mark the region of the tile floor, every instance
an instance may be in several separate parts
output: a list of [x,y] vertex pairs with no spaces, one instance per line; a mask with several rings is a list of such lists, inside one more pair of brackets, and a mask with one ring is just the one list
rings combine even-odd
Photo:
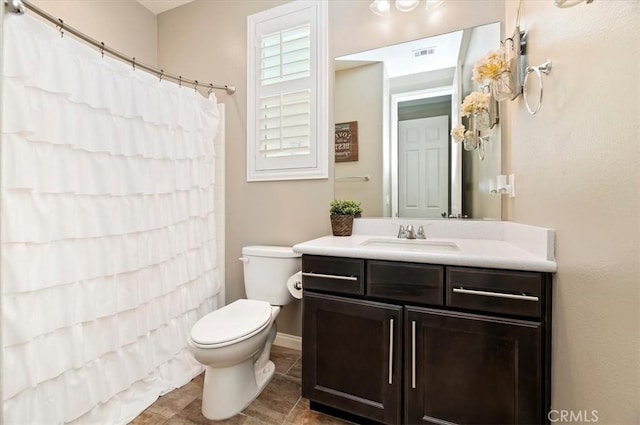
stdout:
[[251,425],[283,424],[310,425],[322,424],[331,425],[340,425],[352,423],[309,410],[309,401],[301,397],[301,356],[299,351],[281,347],[273,346],[271,358],[276,367],[276,372],[272,380],[257,399],[242,412],[231,418],[221,421],[212,421],[205,418],[201,412],[203,375],[199,375],[186,385],[161,397],[157,401],[130,423],[133,425],[202,425],[215,424],[234,425],[238,424]]

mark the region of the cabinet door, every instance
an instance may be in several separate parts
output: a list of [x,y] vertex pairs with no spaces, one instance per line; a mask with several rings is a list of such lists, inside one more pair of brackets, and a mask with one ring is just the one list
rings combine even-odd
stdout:
[[405,422],[412,424],[441,424],[445,423],[466,424],[523,424],[546,423],[543,411],[541,329],[540,323],[418,308],[407,308],[405,315]]
[[401,402],[401,391],[402,307],[393,305],[305,292],[303,302],[303,396],[313,401],[379,422],[390,424],[400,424]]

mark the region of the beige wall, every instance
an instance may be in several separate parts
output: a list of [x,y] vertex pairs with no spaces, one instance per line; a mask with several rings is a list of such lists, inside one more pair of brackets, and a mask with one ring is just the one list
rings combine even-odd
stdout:
[[335,73],[334,102],[334,119],[336,123],[355,121],[358,123],[358,161],[339,162],[335,164],[335,177],[363,176],[368,175],[370,180],[366,181],[342,179],[335,182],[335,199],[355,199],[362,203],[364,217],[382,217],[382,187],[383,183],[382,164],[382,139],[383,83],[384,71],[382,62],[343,70]]
[[[517,197],[506,202],[509,220],[554,228],[556,232],[557,273],[554,280],[553,349],[553,405],[555,409],[598,410],[601,424],[640,424],[640,228],[640,163],[639,159],[640,75],[640,2],[633,0],[597,1],[567,9],[556,9],[551,1],[526,0],[522,22],[529,35],[529,63],[538,65],[548,59],[553,60],[553,70],[544,80],[544,102],[541,110],[535,117],[528,114],[521,98],[507,105],[508,119],[506,169],[517,174]],[[506,7],[509,23],[514,23],[517,3],[508,1]]]
[[[493,22],[503,21],[504,15],[504,0],[483,0],[479,2],[472,0],[454,0],[446,3],[430,14],[424,7],[420,7],[409,13],[403,13],[392,11],[392,19],[379,17],[370,12],[369,7],[370,1],[330,0],[329,5],[329,24],[330,52],[331,58],[379,47],[453,31]],[[474,7],[469,5],[479,5]]]
[[67,24],[129,57],[135,57],[138,62],[153,66],[157,65],[157,31],[156,16],[134,0],[93,0],[89,1],[73,0],[30,0],[34,5],[57,18],[61,18]]

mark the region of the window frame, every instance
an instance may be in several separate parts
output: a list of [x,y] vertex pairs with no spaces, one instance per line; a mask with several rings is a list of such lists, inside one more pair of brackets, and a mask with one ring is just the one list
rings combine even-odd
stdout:
[[[328,137],[328,30],[328,7],[326,1],[318,0],[305,1],[298,0],[248,16],[247,21],[247,156],[247,182],[260,181],[317,179],[328,179],[329,142]],[[316,47],[311,59],[311,73],[316,75],[303,87],[311,89],[310,155],[291,156],[274,158],[274,161],[257,160],[260,150],[258,109],[260,105],[260,94],[274,93],[272,89],[264,90],[259,85],[261,73],[259,57],[260,47],[260,36],[269,32],[259,33],[259,27],[267,27],[271,30],[275,27],[279,30],[285,30],[295,26],[287,23],[287,15],[307,11],[311,12],[311,44]],[[282,89],[276,92],[280,94],[298,90],[301,85],[294,81],[278,83],[283,86],[289,85],[290,89]]]

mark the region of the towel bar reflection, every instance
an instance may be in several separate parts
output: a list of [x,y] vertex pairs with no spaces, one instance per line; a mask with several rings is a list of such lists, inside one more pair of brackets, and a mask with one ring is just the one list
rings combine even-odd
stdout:
[[335,181],[338,182],[355,182],[362,181],[366,182],[370,181],[370,176],[368,175],[363,175],[361,176],[349,176],[335,177]]

